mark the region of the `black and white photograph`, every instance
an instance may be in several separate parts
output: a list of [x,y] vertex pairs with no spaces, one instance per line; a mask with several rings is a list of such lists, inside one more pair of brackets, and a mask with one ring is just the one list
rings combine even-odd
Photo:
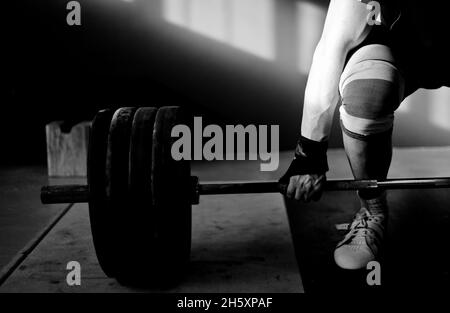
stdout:
[[[401,293],[448,293],[450,288],[450,5],[449,1],[385,0],[24,0],[2,3],[5,24],[0,137],[0,294],[144,293],[167,308],[177,311],[272,311],[294,297],[331,294],[346,299]],[[338,306],[351,306],[347,299]]]

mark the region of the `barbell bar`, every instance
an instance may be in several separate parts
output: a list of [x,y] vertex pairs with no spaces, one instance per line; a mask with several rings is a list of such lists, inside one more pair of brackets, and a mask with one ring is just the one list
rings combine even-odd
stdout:
[[[378,181],[376,180],[330,180],[325,182],[324,191],[343,191],[373,189],[427,189],[450,188],[450,177],[443,177],[441,178],[414,178],[392,179]],[[286,193],[286,185],[281,184],[277,181],[230,182],[220,183],[199,183],[197,176],[191,176],[192,184],[192,204],[198,204],[199,195],[245,194],[272,193]],[[53,186],[44,186],[41,190],[41,200],[43,204],[72,203],[82,203],[89,202],[90,198],[89,189],[89,185],[55,185]]]

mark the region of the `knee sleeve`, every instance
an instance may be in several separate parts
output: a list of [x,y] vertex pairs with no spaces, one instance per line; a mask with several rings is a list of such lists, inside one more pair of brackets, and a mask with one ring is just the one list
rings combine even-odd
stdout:
[[358,62],[347,67],[342,74],[339,87],[341,96],[342,104],[340,108],[340,118],[343,131],[348,135],[355,138],[364,140],[371,136],[388,132],[392,130],[394,121],[394,113],[403,99],[403,84],[401,76],[397,69],[392,63],[382,60],[369,59]]

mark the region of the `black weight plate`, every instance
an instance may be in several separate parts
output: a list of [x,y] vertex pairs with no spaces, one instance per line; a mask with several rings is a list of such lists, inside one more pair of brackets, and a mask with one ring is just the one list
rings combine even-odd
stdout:
[[[151,107],[137,109],[133,119],[131,140],[130,149],[130,159],[129,180],[130,196],[139,203],[143,200],[144,207],[152,206],[151,187],[152,148],[153,130],[155,119],[158,109]],[[152,210],[149,208],[142,208],[143,211],[148,212]],[[137,212],[141,211],[140,208]]]
[[109,240],[113,242],[114,246],[114,274],[117,279],[126,274],[129,269],[127,260],[130,258],[128,246],[130,240],[128,231],[133,225],[126,224],[126,218],[130,204],[128,190],[129,162],[129,155],[131,131],[132,123],[136,108],[121,108],[116,111],[112,119],[110,127],[106,157],[106,193],[109,213],[111,217],[111,223],[110,227],[114,230],[110,235]]
[[155,226],[154,240],[155,260],[158,271],[161,277],[169,281],[178,279],[189,260],[191,241],[191,192],[190,165],[189,161],[174,161],[171,155],[172,144],[178,139],[170,137],[172,129],[175,125],[182,124],[188,125],[190,121],[189,117],[180,107],[162,107],[157,111],[153,134],[152,174],[151,181]]
[[154,258],[153,240],[156,221],[153,215],[153,209],[151,189],[152,145],[153,128],[155,119],[158,109],[149,107],[137,109],[133,119],[131,134],[129,172],[129,205],[126,212],[122,219],[128,240],[126,255],[128,256],[124,261],[126,270],[122,271],[120,282],[128,284],[144,284],[153,280],[153,268],[151,265]]
[[109,277],[114,277],[113,265],[114,259],[114,249],[113,244],[110,239],[110,235],[113,230],[110,228],[111,222],[107,206],[105,185],[106,183],[105,171],[106,163],[106,153],[111,119],[114,111],[108,110],[101,110],[95,117],[93,121],[90,134],[88,155],[87,174],[90,195],[89,206],[90,225],[96,254],[100,265],[105,274]]

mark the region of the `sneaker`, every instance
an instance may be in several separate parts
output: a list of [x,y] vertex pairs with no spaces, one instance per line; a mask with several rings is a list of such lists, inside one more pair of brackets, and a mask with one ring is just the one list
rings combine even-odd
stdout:
[[362,208],[355,216],[349,231],[341,242],[337,246],[334,252],[334,258],[337,265],[343,269],[354,270],[365,268],[370,261],[376,260],[379,254],[385,231],[387,220],[387,207],[385,193],[378,198],[367,200],[361,199]]

